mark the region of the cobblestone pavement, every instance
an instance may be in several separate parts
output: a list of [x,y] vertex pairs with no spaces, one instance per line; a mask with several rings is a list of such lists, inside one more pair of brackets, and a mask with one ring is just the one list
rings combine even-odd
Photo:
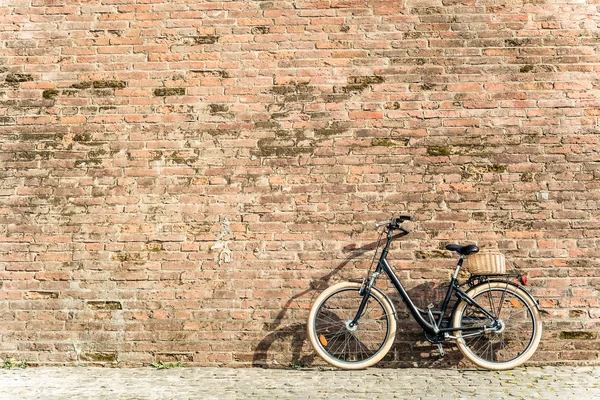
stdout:
[[44,368],[0,371],[0,399],[224,399],[260,398],[264,399],[333,398],[361,399],[374,398],[428,399],[497,399],[510,398],[533,399],[600,399],[600,367],[532,367],[503,372],[495,372],[466,370],[414,369],[380,369],[372,368],[365,371],[323,371],[315,369],[297,370],[208,368],[181,368],[166,370],[154,370],[150,368],[120,369],[72,367]]

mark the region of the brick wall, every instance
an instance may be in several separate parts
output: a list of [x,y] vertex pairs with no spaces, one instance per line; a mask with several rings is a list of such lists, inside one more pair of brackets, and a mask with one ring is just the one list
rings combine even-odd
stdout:
[[[455,259],[442,247],[450,241],[501,250],[528,272],[532,289],[544,309],[545,335],[534,362],[598,362],[600,258],[599,242],[600,154],[598,121],[600,114],[600,46],[598,0],[376,0],[273,1],[121,0],[6,0],[0,10],[0,166],[0,354],[40,364],[82,364],[137,365],[176,359],[195,365],[283,365],[314,361],[303,332],[307,309],[320,288],[344,278],[364,275],[377,236],[372,223],[400,213],[414,215],[413,234],[395,243],[390,259],[411,292],[425,303],[451,272]],[[414,323],[404,322],[392,357],[396,364],[438,365],[432,348],[416,332]]]

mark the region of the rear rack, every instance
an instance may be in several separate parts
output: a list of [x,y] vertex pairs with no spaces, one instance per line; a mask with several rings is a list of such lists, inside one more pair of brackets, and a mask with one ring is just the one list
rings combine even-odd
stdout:
[[523,275],[519,273],[514,273],[510,274],[495,274],[477,275],[473,275],[465,282],[470,288],[478,284],[487,282],[491,280],[498,281],[502,281],[509,282],[512,280],[517,280],[521,283],[524,284],[522,279]]

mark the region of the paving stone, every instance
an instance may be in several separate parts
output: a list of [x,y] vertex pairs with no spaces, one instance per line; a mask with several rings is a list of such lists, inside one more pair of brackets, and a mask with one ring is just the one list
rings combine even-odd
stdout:
[[175,399],[179,400],[200,398],[207,399],[341,398],[345,399],[370,398],[433,399],[442,397],[450,399],[497,399],[510,397],[529,399],[573,399],[582,400],[600,398],[599,378],[600,367],[532,367],[500,372],[421,369],[370,369],[363,371],[278,370],[272,369],[184,368],[165,370],[154,370],[150,368],[116,369],[66,367],[62,368],[44,368],[19,370],[4,370],[0,376],[0,398],[37,399]]

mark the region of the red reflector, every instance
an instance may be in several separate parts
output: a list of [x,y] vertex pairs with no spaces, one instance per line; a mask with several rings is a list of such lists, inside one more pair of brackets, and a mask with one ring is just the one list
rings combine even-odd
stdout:
[[528,280],[527,276],[521,276],[521,281],[523,285],[527,285]]

